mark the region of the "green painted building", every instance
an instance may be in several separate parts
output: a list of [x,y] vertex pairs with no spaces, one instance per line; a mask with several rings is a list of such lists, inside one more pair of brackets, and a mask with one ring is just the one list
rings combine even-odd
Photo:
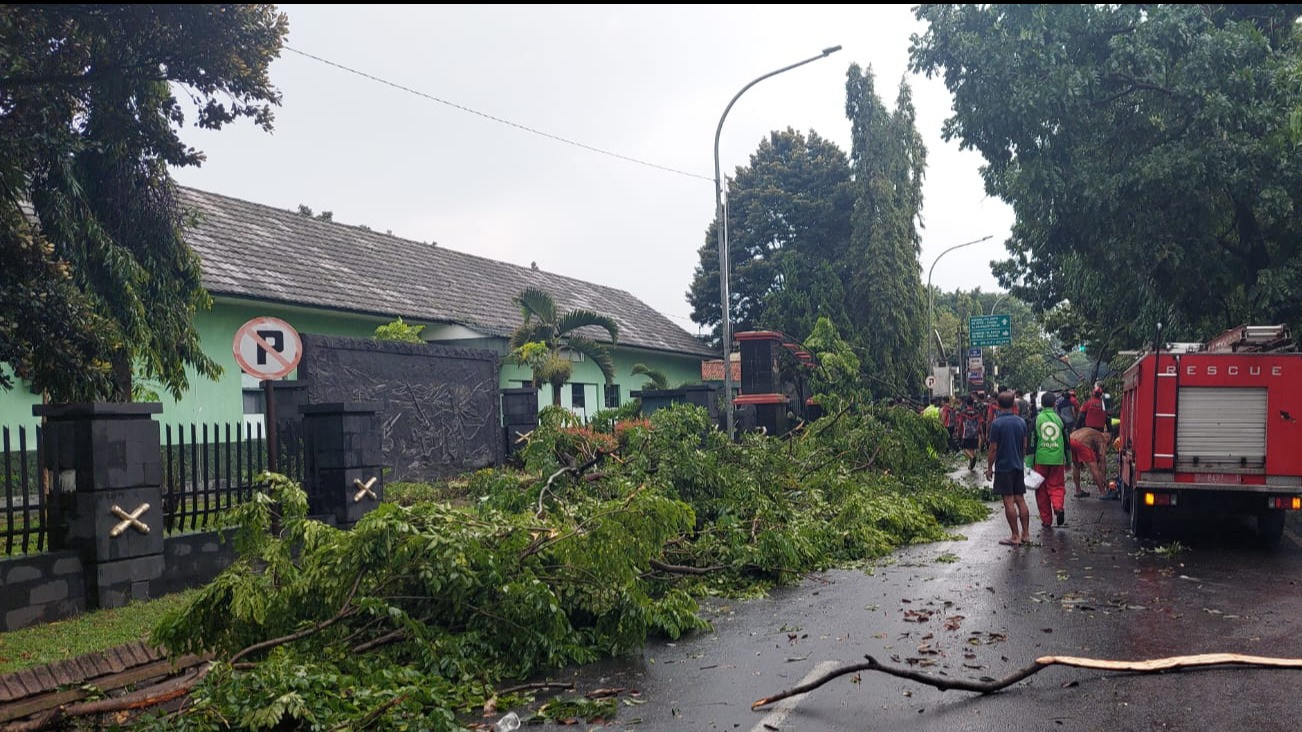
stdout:
[[[204,284],[215,300],[212,310],[198,314],[195,321],[205,351],[225,369],[216,381],[192,374],[190,390],[177,402],[163,394],[165,423],[260,423],[261,399],[256,380],[242,374],[231,350],[236,329],[254,316],[272,316],[286,321],[301,333],[370,337],[377,326],[399,318],[425,327],[422,336],[433,343],[491,349],[505,355],[509,335],[522,319],[511,298],[532,286],[550,293],[561,311],[583,307],[612,317],[620,327],[620,340],[613,353],[617,376],[610,390],[596,365],[577,359],[571,381],[562,392],[562,404],[583,416],[626,402],[645,380],[630,373],[633,364],[642,363],[665,372],[672,383],[700,381],[700,365],[713,351],[664,316],[625,291],[388,235],[363,228],[314,219],[297,213],[191,189],[181,189],[182,201],[199,216],[199,224],[186,237],[202,262]],[[36,425],[30,408],[42,399],[20,381],[12,391],[0,391],[0,426]],[[517,387],[529,383],[529,370],[504,362],[500,374],[501,387]],[[551,404],[550,387],[543,386],[539,403]],[[593,329],[592,338],[609,341],[603,330]]]

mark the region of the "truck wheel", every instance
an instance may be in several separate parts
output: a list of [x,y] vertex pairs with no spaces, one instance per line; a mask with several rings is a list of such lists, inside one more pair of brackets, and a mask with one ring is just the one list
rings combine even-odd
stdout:
[[1130,513],[1134,500],[1134,489],[1123,482],[1118,482],[1121,493],[1121,507],[1124,513]]
[[1257,523],[1259,539],[1267,549],[1276,549],[1281,542],[1285,525],[1286,513],[1281,510],[1271,510],[1258,514]]
[[1131,530],[1136,538],[1147,538],[1152,534],[1153,514],[1154,509],[1150,507],[1144,506],[1137,501],[1132,500],[1130,516]]

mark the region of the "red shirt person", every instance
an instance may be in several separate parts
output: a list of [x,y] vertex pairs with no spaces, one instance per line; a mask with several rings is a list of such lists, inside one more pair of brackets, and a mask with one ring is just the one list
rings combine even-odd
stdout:
[[1091,398],[1080,407],[1076,428],[1088,427],[1104,433],[1108,433],[1108,418],[1102,402],[1103,389],[1095,387]]

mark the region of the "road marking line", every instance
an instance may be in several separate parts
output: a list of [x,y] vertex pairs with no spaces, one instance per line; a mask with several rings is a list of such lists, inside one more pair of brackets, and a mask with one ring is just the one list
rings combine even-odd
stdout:
[[[751,732],[769,732],[773,729],[779,729],[789,715],[807,694],[799,694],[783,700],[767,715],[751,729]],[[796,686],[808,683],[839,665],[838,661],[828,660],[818,663]]]
[[1302,549],[1302,537],[1287,528],[1285,528],[1283,532],[1285,536],[1297,546]]

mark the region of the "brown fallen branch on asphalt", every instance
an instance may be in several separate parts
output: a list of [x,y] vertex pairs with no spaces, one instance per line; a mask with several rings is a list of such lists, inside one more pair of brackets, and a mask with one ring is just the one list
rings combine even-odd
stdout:
[[1139,673],[1153,673],[1181,669],[1228,665],[1302,670],[1302,659],[1277,658],[1226,653],[1216,653],[1162,658],[1142,661],[1122,661],[1063,656],[1047,656],[1038,658],[1033,664],[999,680],[973,681],[936,677],[908,669],[883,665],[870,656],[865,656],[866,662],[839,667],[812,681],[755,701],[750,708],[758,709],[793,696],[809,692],[840,676],[865,671],[877,671],[890,675],[915,681],[942,690],[957,690],[985,694],[994,693],[1015,684],[1044,669],[1054,665],[1103,670]]

